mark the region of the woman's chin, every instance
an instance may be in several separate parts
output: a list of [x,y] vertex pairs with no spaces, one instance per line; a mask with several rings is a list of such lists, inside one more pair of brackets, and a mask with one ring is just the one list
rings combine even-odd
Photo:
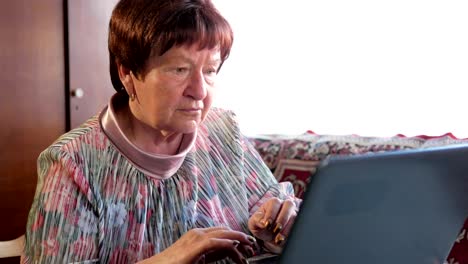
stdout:
[[199,122],[195,121],[190,121],[188,122],[187,122],[181,126],[180,125],[179,133],[187,134],[194,133],[198,128],[200,124]]

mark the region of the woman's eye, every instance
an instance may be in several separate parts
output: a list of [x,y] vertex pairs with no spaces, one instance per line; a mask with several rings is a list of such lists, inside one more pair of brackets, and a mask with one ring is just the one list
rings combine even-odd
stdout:
[[188,68],[184,67],[177,67],[173,70],[177,73],[184,73],[188,71]]
[[206,74],[211,75],[216,75],[217,74],[217,70],[213,68],[211,69],[207,69],[205,72]]

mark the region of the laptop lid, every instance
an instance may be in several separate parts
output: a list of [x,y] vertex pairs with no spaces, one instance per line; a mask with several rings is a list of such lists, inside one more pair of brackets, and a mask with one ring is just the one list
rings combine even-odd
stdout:
[[369,263],[444,263],[468,215],[468,145],[456,145],[446,147],[390,152],[356,156],[333,157],[323,162],[308,186],[301,209],[280,258],[280,263],[325,263],[329,264],[354,263],[364,264]]

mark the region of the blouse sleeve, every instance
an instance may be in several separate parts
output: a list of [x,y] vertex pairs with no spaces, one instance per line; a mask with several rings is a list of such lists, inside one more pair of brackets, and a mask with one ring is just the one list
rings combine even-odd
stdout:
[[248,139],[242,136],[241,144],[242,142],[243,152],[244,171],[246,178],[246,182],[249,201],[249,211],[250,215],[256,212],[261,205],[270,199],[274,197],[284,200],[288,199],[293,200],[298,211],[301,202],[302,201],[294,196],[294,190],[292,184],[289,182],[284,182],[278,183],[270,170],[263,161],[258,153]]
[[69,155],[57,149],[50,148],[41,154],[38,160],[38,182],[35,197],[30,211],[27,225],[25,249],[25,263],[52,263],[97,262],[98,254],[98,219],[96,211],[92,204],[91,193],[88,182],[85,178],[82,171]]

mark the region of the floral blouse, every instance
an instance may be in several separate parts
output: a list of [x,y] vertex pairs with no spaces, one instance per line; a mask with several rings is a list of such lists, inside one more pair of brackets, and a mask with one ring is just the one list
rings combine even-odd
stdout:
[[93,117],[81,126],[62,136],[41,154],[38,160],[38,182],[35,197],[28,219],[25,249],[25,262],[33,263],[134,263],[163,251],[190,229],[218,226],[225,226],[248,233],[247,222],[250,215],[255,212],[262,203],[272,197],[293,198],[293,187],[287,183],[278,183],[248,140],[241,135],[233,113],[219,109],[213,108],[199,128],[193,135],[184,135],[183,147],[176,156],[153,156],[138,149],[122,136],[115,118],[111,102],[99,116]]

